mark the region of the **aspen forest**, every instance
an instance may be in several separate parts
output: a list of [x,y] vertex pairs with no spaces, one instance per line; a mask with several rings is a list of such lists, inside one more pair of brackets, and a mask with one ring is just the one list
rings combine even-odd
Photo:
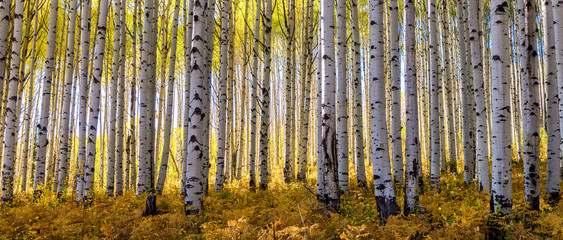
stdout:
[[0,0],[0,161],[1,169],[0,239],[563,239],[563,201],[560,193],[563,174],[563,0],[79,0]]

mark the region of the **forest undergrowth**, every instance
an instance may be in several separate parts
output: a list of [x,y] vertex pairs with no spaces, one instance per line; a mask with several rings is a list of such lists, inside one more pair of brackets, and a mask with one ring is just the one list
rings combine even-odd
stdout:
[[[325,213],[321,204],[317,203],[314,193],[316,189],[316,168],[310,165],[307,184],[297,183],[285,184],[280,166],[274,166],[268,190],[252,192],[248,187],[248,176],[243,176],[240,181],[235,180],[226,184],[223,193],[214,192],[211,183],[209,196],[205,197],[204,213],[200,216],[185,216],[184,211],[184,201],[179,192],[180,181],[175,172],[169,171],[166,185],[163,195],[157,197],[158,216],[143,216],[146,195],[136,196],[132,189],[117,197],[108,197],[100,187],[95,190],[94,201],[90,208],[77,207],[70,190],[59,200],[53,192],[48,191],[35,203],[31,192],[17,194],[13,203],[0,206],[0,239],[303,239],[545,239],[563,239],[563,200],[553,205],[547,204],[542,198],[539,212],[527,211],[524,199],[524,182],[521,162],[513,160],[513,213],[511,219],[489,214],[489,194],[477,192],[477,184],[466,186],[462,174],[442,173],[441,192],[432,191],[426,181],[419,199],[422,207],[416,215],[391,217],[384,225],[379,221],[373,187],[371,166],[366,167],[369,186],[363,190],[356,185],[354,167],[350,166],[350,194],[341,196],[341,209],[339,213]],[[541,172],[545,171],[545,139],[542,143]],[[397,200],[402,208],[403,194],[400,186],[396,186]],[[210,171],[210,183],[214,182],[214,166]],[[542,189],[544,189],[545,175],[541,176]]]

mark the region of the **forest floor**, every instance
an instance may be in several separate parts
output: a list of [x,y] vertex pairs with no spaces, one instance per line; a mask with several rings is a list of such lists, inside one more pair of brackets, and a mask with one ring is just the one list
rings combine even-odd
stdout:
[[[212,193],[204,199],[204,213],[200,216],[184,216],[183,198],[178,193],[179,181],[172,176],[163,195],[157,197],[158,216],[142,216],[145,205],[145,196],[136,197],[132,190],[121,196],[108,198],[101,189],[97,189],[93,205],[89,208],[77,207],[69,193],[61,200],[57,200],[54,193],[49,193],[37,202],[33,202],[31,193],[19,193],[10,207],[5,205],[0,208],[0,239],[126,239],[304,239],[441,239],[475,239],[494,238],[525,239],[563,239],[563,200],[552,208],[542,200],[540,212],[528,212],[524,200],[523,176],[515,170],[513,175],[514,203],[512,219],[509,223],[489,213],[489,195],[478,193],[476,185],[465,186],[462,175],[445,174],[442,178],[442,191],[438,193],[426,190],[419,198],[424,211],[416,215],[391,217],[385,225],[379,222],[373,190],[373,184],[367,189],[359,189],[352,179],[350,195],[342,197],[340,213],[325,214],[312,192],[316,190],[311,173],[308,184],[297,183],[283,184],[282,171],[274,171],[269,190],[253,192],[248,189],[246,180],[228,183],[223,193]],[[398,203],[402,206],[402,191],[398,191]]]

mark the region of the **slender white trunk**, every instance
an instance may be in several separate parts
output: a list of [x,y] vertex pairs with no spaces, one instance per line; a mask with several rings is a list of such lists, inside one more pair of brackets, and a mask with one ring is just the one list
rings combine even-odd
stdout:
[[440,122],[440,110],[442,110],[439,106],[439,99],[442,95],[441,89],[439,87],[439,83],[441,80],[438,75],[439,67],[438,58],[439,60],[438,49],[438,38],[437,33],[438,31],[436,17],[436,0],[430,0],[429,5],[429,43],[430,77],[431,92],[430,95],[431,110],[430,115],[431,120],[430,125],[430,183],[432,188],[439,190],[440,188],[440,177],[441,151],[441,137],[439,120]]
[[261,0],[256,0],[255,16],[254,35],[253,58],[253,63],[251,72],[252,76],[251,96],[250,105],[251,112],[250,121],[251,126],[250,133],[250,139],[249,162],[249,185],[252,190],[254,190],[256,186],[255,178],[256,166],[256,161],[255,157],[256,151],[256,138],[257,116],[257,103],[258,99],[257,92],[257,88],[259,87],[258,74],[259,49],[260,37],[260,29],[261,7]]
[[[563,2],[559,1],[552,0],[553,18],[554,35],[554,39],[556,62],[557,79],[560,99],[559,104],[559,117],[560,129],[563,125],[563,100],[561,100],[561,96],[563,96],[563,45],[561,44],[563,41]],[[548,163],[547,182],[546,186],[550,189],[550,193],[552,197],[560,194],[560,179],[563,175],[561,173],[561,162],[559,162],[559,167],[557,161],[553,161]],[[561,133],[561,139],[563,139],[563,133]],[[559,157],[559,161],[561,161],[561,157]]]
[[57,191],[58,197],[62,196],[62,194],[67,185],[69,150],[70,152],[69,145],[70,133],[69,129],[70,123],[69,118],[73,78],[74,66],[74,54],[75,32],[76,15],[77,7],[77,0],[72,0],[70,5],[69,22],[69,27],[67,37],[67,48],[65,76],[64,98],[63,102],[61,123],[59,134],[60,138],[59,147],[59,171]]
[[389,21],[390,54],[391,62],[390,68],[391,82],[391,141],[394,182],[397,183],[403,183],[404,179],[402,146],[401,131],[402,127],[401,122],[401,99],[400,76],[400,38],[398,22],[399,22],[398,9],[398,0],[390,0],[389,3],[390,14]]
[[86,161],[84,167],[84,183],[82,192],[82,196],[77,195],[78,200],[85,201],[87,204],[94,199],[92,195],[95,165],[96,143],[98,120],[100,100],[101,85],[105,47],[105,41],[108,7],[108,0],[101,0],[100,5],[100,11],[98,23],[98,27],[96,41],[95,57],[93,63],[93,72],[89,102],[88,125],[88,139],[86,149]]
[[[4,78],[5,70],[4,72],[6,62],[7,54],[7,48],[9,40],[8,41],[10,26],[10,18],[11,0],[0,0],[0,70],[1,68],[0,75],[0,109],[4,109],[4,103],[1,96],[4,96],[4,84],[5,86]],[[36,13],[35,16],[39,16]]]
[[318,196],[318,200],[325,204],[325,209],[334,212],[338,211],[340,206],[337,169],[337,147],[336,124],[336,76],[335,67],[334,20],[334,0],[322,0],[320,8],[320,17],[319,21],[322,26],[321,31],[321,61],[322,69],[321,73],[322,85],[322,109],[321,107],[322,121],[322,131],[321,137],[319,140],[321,147],[321,151],[322,159],[319,164],[321,172],[320,177],[317,181],[317,185],[322,185],[323,189]]
[[475,175],[475,138],[474,134],[475,128],[473,121],[475,112],[474,107],[473,83],[471,82],[471,78],[468,67],[468,63],[466,53],[466,27],[464,14],[466,14],[465,7],[463,1],[457,1],[458,33],[459,43],[460,75],[462,86],[462,91],[463,131],[464,163],[464,179],[466,184],[471,183]]
[[107,179],[106,194],[113,197],[115,188],[115,179],[117,162],[116,159],[116,138],[117,124],[117,108],[119,73],[119,53],[121,45],[121,34],[120,36],[121,22],[119,17],[118,17],[121,11],[121,4],[119,0],[116,0],[114,23],[112,68],[111,75],[111,92],[105,94],[110,99],[111,105],[107,111],[109,112],[108,123],[109,127],[107,165]]
[[45,57],[45,62],[41,111],[41,117],[38,127],[38,134],[35,175],[34,180],[34,196],[37,197],[37,195],[41,193],[40,187],[45,183],[45,169],[47,153],[48,140],[49,116],[50,111],[51,85],[55,61],[56,36],[57,20],[58,0],[56,0],[51,2],[49,14],[49,23],[47,41],[47,51]]
[[361,45],[359,31],[359,20],[357,0],[351,0],[352,37],[352,54],[353,68],[352,75],[354,90],[354,118],[355,140],[356,151],[355,152],[355,163],[356,177],[359,187],[366,187],[367,183],[365,171],[364,148],[364,139],[363,141],[364,131],[362,113],[363,113],[362,102],[362,98],[361,94],[362,90],[361,82],[362,76],[361,77],[362,70],[360,60],[361,62],[360,47]]
[[272,19],[272,0],[266,0],[265,5],[263,22],[264,28],[264,58],[263,79],[261,87],[261,117],[260,140],[260,152],[259,156],[260,162],[260,172],[259,185],[260,189],[266,189],[268,184],[269,172],[268,168],[269,164],[268,158],[270,139],[269,135],[270,117],[270,83],[271,75],[270,77],[271,69],[271,41]]
[[[220,43],[221,47],[220,52],[220,66],[219,89],[219,108],[217,113],[218,119],[217,123],[218,127],[217,137],[216,174],[215,191],[220,192],[223,188],[223,184],[225,180],[225,157],[227,153],[226,150],[226,128],[228,123],[226,119],[227,112],[226,108],[227,102],[227,85],[229,81],[228,76],[228,62],[229,40],[229,18],[230,6],[231,4],[229,0],[223,0],[221,10],[221,32]],[[228,103],[232,105],[232,102]]]
[[159,170],[159,174],[156,187],[156,193],[161,195],[163,190],[168,166],[168,161],[170,150],[170,144],[172,132],[172,124],[173,111],[174,107],[173,104],[174,100],[175,72],[176,57],[177,43],[178,21],[179,13],[179,1],[175,2],[173,21],[172,24],[172,32],[171,47],[169,67],[168,86],[168,91],[166,113],[166,118],[164,134],[163,152],[161,160],[161,165]]
[[286,107],[285,118],[285,131],[284,135],[285,149],[284,176],[284,181],[288,183],[295,180],[295,148],[294,150],[296,136],[294,127],[295,123],[295,105],[297,90],[294,86],[295,84],[295,40],[295,0],[289,0],[287,19],[286,57],[286,61],[284,77],[285,91],[285,103]]
[[186,6],[189,1],[188,11],[184,10],[184,17],[187,18],[187,24],[185,25],[184,46],[184,59],[185,73],[184,78],[185,86],[184,99],[184,103],[183,136],[183,148],[182,167],[181,194],[185,195],[185,189],[184,187],[186,182],[187,170],[188,144],[189,140],[188,136],[189,126],[189,114],[190,94],[191,72],[191,48],[192,44],[193,22],[193,15],[194,1],[184,0]]
[[[119,71],[118,96],[118,101],[116,106],[117,110],[117,118],[116,127],[117,129],[116,134],[117,138],[116,146],[115,177],[115,194],[119,196],[123,194],[123,173],[124,131],[124,113],[126,108],[125,101],[125,65],[126,39],[125,30],[126,26],[121,26],[120,31],[121,38],[120,45]],[[124,0],[121,0],[120,8],[120,12],[121,24],[125,25],[126,23],[124,5],[125,4]]]
[[347,91],[348,85],[347,72],[347,43],[346,20],[346,0],[338,0],[337,3],[337,62],[337,90],[338,88],[337,97],[338,114],[337,123],[337,144],[338,172],[339,190],[344,194],[348,194],[349,192],[348,186],[349,182],[348,170],[349,166],[348,153],[348,128],[347,124],[348,120],[348,110]]
[[90,37],[91,1],[89,0],[82,1],[81,14],[81,59],[79,93],[80,98],[79,107],[79,142],[77,162],[76,181],[76,187],[77,201],[81,200],[84,182],[84,166],[86,159],[86,141],[87,119],[86,121],[87,112],[88,86],[90,55],[89,51],[90,49]]
[[14,171],[16,156],[17,134],[19,120],[16,111],[18,100],[18,94],[20,79],[20,59],[23,30],[23,20],[24,0],[16,0],[15,4],[12,43],[10,67],[10,74],[8,92],[6,93],[8,96],[8,101],[6,107],[6,126],[4,132],[4,143],[5,147],[3,155],[2,174],[2,192],[1,201],[2,203],[11,202],[12,200],[14,188]]
[[539,210],[539,200],[540,195],[539,184],[539,176],[540,132],[540,102],[539,63],[537,49],[537,41],[536,6],[535,1],[527,0],[519,0],[518,8],[522,21],[520,23],[520,33],[523,41],[519,43],[523,51],[520,52],[520,63],[522,87],[523,91],[522,98],[523,98],[524,142],[524,161],[525,199],[531,210]]
[[393,186],[390,161],[389,157],[388,138],[387,118],[385,114],[386,110],[385,77],[384,66],[385,66],[384,33],[384,22],[383,18],[384,0],[371,0],[370,3],[370,62],[369,66],[370,70],[371,123],[371,157],[373,164],[373,171],[375,190],[375,197],[379,214],[382,219],[387,219],[389,216],[398,214],[400,209],[396,201]]
[[415,9],[414,0],[406,0],[404,5],[405,13],[405,71],[404,75],[406,91],[406,118],[405,159],[405,196],[404,213],[407,215],[414,212],[418,201],[418,195],[417,191],[418,187],[418,165],[421,164],[420,159],[420,146],[419,135],[418,112],[418,106],[416,72],[416,59],[415,18]]
[[185,200],[185,213],[188,215],[194,215],[201,214],[202,210],[203,193],[204,161],[203,156],[208,154],[204,151],[208,148],[204,144],[204,139],[208,137],[204,135],[205,129],[209,123],[209,113],[201,111],[206,103],[202,101],[209,98],[204,96],[209,94],[205,81],[210,81],[210,79],[205,79],[207,67],[207,57],[208,51],[206,51],[208,40],[207,33],[209,21],[204,17],[209,5],[207,0],[194,0],[193,15],[193,33],[191,53],[191,80],[194,84],[190,84],[190,95],[189,110],[187,116],[189,116],[188,145],[187,163],[185,189],[186,193]]
[[489,171],[488,141],[487,130],[487,106],[484,94],[485,87],[483,77],[482,49],[481,44],[482,33],[481,28],[479,1],[473,0],[469,0],[468,3],[469,23],[471,54],[472,66],[472,70],[474,93],[476,117],[476,150],[477,172],[479,187],[479,191],[488,192],[490,188]]
[[511,60],[509,52],[509,36],[508,31],[509,9],[506,1],[500,0],[491,0],[491,43],[492,69],[491,73],[492,77],[492,122],[491,130],[494,141],[492,143],[492,182],[490,208],[492,212],[498,212],[509,215],[512,211],[512,185],[511,162],[512,153],[511,142],[510,105],[510,68]]
[[558,90],[559,88],[557,72],[556,51],[554,27],[554,18],[552,9],[551,0],[545,0],[543,5],[545,14],[544,34],[546,57],[545,65],[546,67],[546,77],[548,109],[547,114],[547,129],[548,141],[547,152],[546,185],[545,192],[550,195],[550,198],[555,199],[559,198],[560,187],[559,174],[557,171],[557,165],[560,158],[560,141],[561,137],[560,133],[559,116],[559,103]]

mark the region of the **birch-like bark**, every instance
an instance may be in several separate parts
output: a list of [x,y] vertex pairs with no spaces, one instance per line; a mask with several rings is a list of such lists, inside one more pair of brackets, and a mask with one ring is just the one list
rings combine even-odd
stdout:
[[13,30],[10,66],[10,74],[8,92],[6,93],[8,96],[8,101],[6,107],[6,126],[4,132],[4,148],[2,168],[2,191],[1,202],[4,203],[11,202],[12,200],[14,189],[14,170],[16,159],[17,134],[19,119],[17,119],[16,110],[18,102],[18,94],[20,79],[20,59],[23,30],[23,22],[24,0],[16,0],[14,9]]
[[[228,61],[229,39],[229,18],[230,6],[231,4],[229,0],[223,0],[221,8],[221,27],[220,46],[221,44],[220,53],[220,65],[219,88],[219,108],[217,113],[218,121],[217,143],[216,168],[216,172],[215,191],[221,192],[223,188],[223,184],[225,180],[225,157],[227,153],[226,150],[226,132],[227,122],[226,117],[227,113],[226,109],[227,101],[227,82],[229,82],[228,75]],[[228,103],[232,105],[232,102]]]
[[356,149],[355,150],[355,159],[356,177],[359,187],[366,187],[367,183],[365,171],[364,148],[364,142],[363,137],[364,133],[362,113],[363,113],[362,104],[362,98],[361,93],[362,89],[361,85],[362,71],[360,60],[361,62],[360,48],[361,44],[360,40],[359,29],[358,0],[351,0],[352,37],[352,59],[353,63],[352,78],[352,82],[354,89],[354,120],[355,142]]
[[512,183],[511,164],[512,150],[511,145],[510,102],[510,69],[511,59],[509,53],[508,15],[509,7],[506,1],[502,0],[491,0],[491,40],[492,72],[491,70],[492,82],[491,96],[492,104],[492,123],[491,130],[494,141],[492,143],[492,182],[490,208],[491,212],[499,212],[503,214],[510,214],[512,211]]
[[311,76],[312,72],[311,70],[312,66],[311,51],[313,34],[309,32],[311,29],[313,1],[309,0],[304,8],[306,10],[304,24],[303,28],[304,33],[302,42],[303,44],[301,61],[304,61],[304,65],[301,65],[301,83],[305,85],[302,94],[302,103],[300,125],[300,146],[298,164],[297,180],[301,182],[305,182],[307,177],[307,156],[308,146],[311,144],[309,140],[309,127],[310,109],[312,112],[313,106],[311,103],[311,96],[312,80]]
[[289,0],[287,19],[286,58],[286,63],[284,76],[286,113],[284,138],[285,144],[284,180],[287,183],[295,180],[295,148],[294,150],[296,136],[294,127],[295,123],[295,105],[297,90],[294,86],[295,84],[295,40],[295,0]]
[[540,195],[539,184],[539,158],[540,150],[539,146],[540,142],[540,112],[539,63],[537,49],[537,41],[536,6],[535,1],[527,0],[520,0],[518,3],[519,19],[523,21],[519,21],[519,34],[522,40],[519,44],[521,49],[520,54],[520,75],[522,84],[523,112],[523,116],[524,124],[523,128],[524,136],[524,159],[525,199],[531,210],[539,210],[539,199]]
[[470,184],[475,176],[475,137],[474,132],[475,128],[473,120],[475,112],[474,107],[474,101],[473,84],[471,81],[466,53],[466,27],[464,14],[466,14],[465,7],[463,1],[457,1],[457,15],[458,19],[457,23],[458,29],[460,69],[460,79],[462,83],[462,91],[463,131],[464,163],[464,180],[466,184]]
[[187,174],[187,168],[188,146],[189,138],[188,134],[189,128],[189,109],[190,97],[191,75],[191,49],[192,45],[193,23],[193,15],[194,1],[184,0],[186,5],[187,5],[189,1],[189,6],[185,6],[189,9],[184,11],[184,17],[187,18],[187,23],[184,27],[184,63],[185,71],[184,80],[185,84],[184,101],[184,105],[183,134],[183,146],[182,169],[181,194],[184,195],[186,194],[184,186],[187,180],[186,178]]
[[111,91],[107,97],[109,97],[111,106],[107,111],[109,111],[108,124],[109,128],[107,162],[107,177],[106,194],[113,197],[115,189],[115,179],[117,162],[116,159],[116,139],[117,135],[116,132],[119,127],[117,124],[117,108],[119,73],[119,53],[121,45],[121,37],[120,33],[121,29],[121,20],[119,16],[121,13],[121,1],[116,0],[114,23],[113,46],[112,68],[111,75]]
[[[8,40],[10,28],[10,18],[11,0],[1,0],[0,3],[0,69],[3,69],[0,72],[0,96],[4,96],[4,84],[5,86],[4,78],[5,70],[4,72],[6,62],[7,54],[7,50],[9,39]],[[0,100],[0,109],[4,109],[4,102]],[[36,13],[35,16],[39,16]]]
[[557,165],[560,158],[560,141],[561,137],[560,133],[559,112],[559,104],[560,100],[558,94],[559,85],[558,83],[556,53],[557,46],[555,45],[554,18],[552,9],[551,0],[545,0],[543,5],[545,14],[544,18],[545,22],[544,27],[544,47],[546,53],[545,64],[545,71],[547,90],[547,131],[548,139],[547,154],[546,185],[545,192],[554,200],[558,199],[559,197],[560,188],[559,173],[557,173]]
[[84,182],[84,166],[86,159],[86,138],[87,122],[86,118],[87,114],[88,85],[90,56],[90,36],[91,0],[82,0],[81,15],[81,58],[81,64],[79,72],[80,74],[79,94],[80,98],[79,105],[79,140],[76,177],[76,187],[77,201],[81,200]]
[[[555,54],[556,62],[556,66],[559,100],[559,123],[560,129],[563,125],[563,101],[560,96],[563,96],[563,45],[561,44],[563,41],[563,2],[552,0],[553,19],[554,37]],[[560,195],[560,179],[563,175],[561,173],[561,158],[559,155],[559,162],[555,159],[547,164],[546,188],[553,199],[559,199]],[[559,140],[563,139],[563,133],[560,132],[561,135]]]
[[430,142],[430,183],[432,188],[439,190],[440,188],[440,179],[441,149],[441,136],[439,127],[440,115],[441,108],[439,106],[439,99],[442,95],[441,89],[439,87],[439,83],[441,80],[438,75],[439,67],[438,43],[436,13],[436,6],[437,2],[434,0],[430,0],[429,3],[429,46],[430,84],[431,89],[430,98],[431,107],[430,116]]
[[190,79],[194,82],[190,84],[190,95],[189,110],[187,117],[189,116],[187,160],[187,172],[185,189],[186,193],[185,200],[185,211],[186,215],[196,215],[201,214],[202,210],[203,193],[204,161],[203,156],[207,155],[204,137],[205,138],[209,137],[204,135],[205,131],[204,128],[207,128],[209,116],[207,112],[203,112],[204,104],[203,99],[209,99],[204,95],[210,95],[205,82],[211,79],[205,79],[207,67],[207,48],[208,40],[207,33],[209,21],[205,17],[206,11],[208,11],[208,0],[194,0],[193,15],[193,33],[191,53],[191,68]]
[[450,28],[450,16],[449,9],[447,1],[444,0],[442,3],[443,17],[443,35],[442,35],[444,46],[443,44],[445,75],[444,79],[446,90],[447,120],[448,136],[449,164],[450,172],[457,172],[457,137],[455,125],[455,119],[454,113],[455,109],[455,98],[454,81],[451,75],[451,67],[450,42],[450,37],[451,33]]
[[263,22],[264,28],[264,58],[263,79],[261,89],[261,117],[260,140],[260,155],[259,153],[260,168],[259,189],[266,189],[268,184],[269,172],[269,163],[268,159],[269,147],[269,136],[270,114],[270,83],[271,75],[270,77],[271,69],[271,41],[272,19],[272,0],[266,0],[265,5]]
[[406,91],[406,121],[405,125],[406,129],[405,144],[405,192],[404,215],[415,213],[418,200],[418,195],[417,191],[418,187],[418,166],[420,164],[420,146],[419,135],[418,112],[417,84],[416,71],[416,58],[415,19],[415,9],[414,0],[407,0],[404,2],[405,16],[405,71],[404,75]]
[[168,86],[168,91],[166,113],[166,118],[164,134],[163,152],[161,160],[161,164],[158,178],[156,188],[156,194],[162,194],[164,187],[168,165],[168,158],[169,158],[172,127],[172,120],[174,108],[173,104],[174,100],[175,72],[176,57],[177,43],[178,21],[180,5],[179,7],[180,1],[176,1],[175,3],[173,20],[172,25],[172,32],[171,47],[169,67]]
[[47,51],[45,57],[45,64],[43,82],[43,91],[41,96],[42,100],[41,109],[41,118],[38,126],[37,127],[38,131],[37,133],[38,137],[37,144],[36,164],[34,180],[34,197],[38,197],[41,192],[40,187],[45,183],[45,169],[47,152],[48,140],[49,116],[50,111],[51,85],[55,61],[56,36],[57,22],[58,1],[56,0],[51,2],[49,13],[49,22],[47,40]]
[[322,158],[319,162],[321,172],[320,177],[317,181],[317,185],[322,185],[323,189],[317,197],[319,201],[325,205],[325,209],[332,212],[338,212],[340,203],[338,186],[337,151],[336,118],[336,80],[335,64],[334,23],[334,0],[323,0],[320,7],[321,41],[320,50],[321,48],[321,60],[322,70],[321,74],[322,84],[322,109],[321,107],[322,120],[322,134],[319,140],[321,147],[321,152]]
[[259,49],[260,37],[260,30],[261,8],[261,0],[256,0],[254,33],[253,59],[253,63],[251,72],[252,76],[251,96],[250,105],[251,112],[250,121],[251,126],[250,133],[250,139],[249,162],[249,186],[253,191],[256,186],[255,178],[256,166],[256,161],[255,157],[256,151],[256,138],[257,116],[257,103],[258,99],[257,92],[257,88],[259,87],[258,74]]
[[88,123],[88,139],[86,149],[86,161],[84,167],[84,183],[82,192],[82,196],[77,195],[78,200],[84,201],[88,205],[93,199],[92,195],[95,165],[96,143],[98,120],[100,100],[101,82],[105,49],[105,41],[108,7],[108,0],[101,0],[100,5],[100,11],[98,23],[98,27],[96,41],[95,57],[93,63],[93,71],[89,104]]
[[57,196],[61,197],[63,192],[67,185],[68,168],[70,137],[69,135],[70,131],[69,127],[70,125],[69,117],[71,101],[71,94],[73,81],[74,63],[74,54],[75,32],[77,5],[77,0],[72,0],[70,5],[69,20],[69,27],[67,35],[67,48],[64,93],[61,123],[59,134],[60,138],[59,147],[59,171],[57,191]]
[[348,119],[348,111],[347,90],[348,86],[347,77],[347,43],[346,20],[346,0],[337,0],[337,60],[337,90],[338,88],[337,97],[338,114],[337,123],[337,154],[339,190],[344,194],[348,194],[349,192],[348,186],[349,182],[348,170],[349,166],[348,153],[348,129],[347,125]]
[[[35,92],[34,88],[35,80],[35,69],[36,53],[38,25],[38,18],[34,18],[34,30],[32,43],[31,58],[30,71],[29,84],[27,104],[28,107],[26,111],[25,120],[25,131],[22,156],[22,166],[21,170],[22,174],[21,189],[22,192],[26,192],[28,184],[27,179],[28,165],[30,145],[29,146],[29,141],[31,137],[32,108],[33,94]],[[34,16],[38,16],[38,9],[40,8],[35,8]],[[38,0],[34,0],[35,6],[39,5],[38,4]],[[0,76],[0,80],[4,78]]]
[[125,65],[126,39],[125,31],[126,23],[125,1],[121,0],[120,9],[120,19],[122,26],[119,33],[121,36],[120,44],[119,71],[118,95],[117,99],[118,101],[116,106],[117,110],[116,133],[116,148],[115,155],[116,153],[115,170],[115,194],[118,196],[123,194],[123,153],[125,149],[124,144],[124,113],[126,108],[125,101]]
[[389,21],[390,54],[391,62],[390,66],[391,92],[391,141],[394,182],[402,184],[404,180],[403,161],[402,144],[401,131],[402,127],[401,122],[401,101],[400,78],[400,43],[398,7],[398,0],[390,0],[389,3],[390,14]]
[[154,125],[153,121],[154,113],[154,102],[150,101],[152,95],[151,91],[155,91],[154,81],[154,77],[151,81],[151,75],[153,76],[153,69],[155,62],[153,60],[155,52],[152,51],[154,47],[156,39],[152,36],[154,29],[153,18],[155,18],[156,10],[152,0],[145,0],[144,6],[143,23],[143,29],[142,33],[143,37],[141,49],[140,84],[140,96],[139,147],[139,158],[137,178],[137,185],[136,194],[139,195],[144,192],[149,192],[153,190],[152,177],[152,164],[154,140],[153,137]]
[[379,217],[385,221],[389,216],[398,214],[400,209],[396,201],[393,185],[389,155],[387,119],[385,114],[386,110],[385,77],[384,67],[385,65],[384,32],[384,23],[383,14],[385,5],[383,0],[370,0],[370,63],[369,65],[370,71],[371,125],[371,158],[373,162],[373,171],[375,190],[375,195]]
[[487,105],[484,94],[485,87],[483,77],[483,71],[481,39],[482,37],[479,1],[473,0],[468,0],[468,10],[471,52],[473,84],[474,89],[476,120],[476,149],[477,175],[479,186],[479,191],[488,192],[490,188],[489,171],[488,141],[487,126]]

